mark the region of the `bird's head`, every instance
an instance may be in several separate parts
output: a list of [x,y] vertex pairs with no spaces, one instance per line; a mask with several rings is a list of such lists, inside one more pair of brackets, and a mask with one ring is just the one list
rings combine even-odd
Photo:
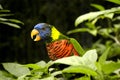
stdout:
[[53,26],[45,23],[38,23],[38,24],[34,26],[34,28],[31,32],[31,38],[35,40],[33,41],[45,40],[51,38],[53,39],[51,40],[54,40],[58,38],[60,34],[58,30]]

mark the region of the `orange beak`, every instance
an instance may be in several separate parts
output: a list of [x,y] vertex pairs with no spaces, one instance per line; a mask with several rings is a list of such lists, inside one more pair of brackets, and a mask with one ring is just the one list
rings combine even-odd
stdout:
[[[34,29],[31,31],[31,38],[33,39],[34,38],[34,41],[38,41],[41,40],[41,36],[40,38],[38,30]],[[33,37],[35,36],[35,38]]]

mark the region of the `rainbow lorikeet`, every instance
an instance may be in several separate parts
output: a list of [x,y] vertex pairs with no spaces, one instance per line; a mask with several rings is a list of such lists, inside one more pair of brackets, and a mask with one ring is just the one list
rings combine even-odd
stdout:
[[[79,46],[77,41],[75,39],[71,38],[68,37],[59,32],[54,26],[46,23],[38,23],[38,24],[34,26],[34,28],[31,32],[31,38],[35,40],[33,41],[37,41],[42,40],[46,43],[46,46],[48,53],[49,58],[53,60],[59,59],[65,57],[71,56],[73,55],[78,56],[82,54],[84,52],[81,46]],[[81,50],[76,50],[79,48]]]

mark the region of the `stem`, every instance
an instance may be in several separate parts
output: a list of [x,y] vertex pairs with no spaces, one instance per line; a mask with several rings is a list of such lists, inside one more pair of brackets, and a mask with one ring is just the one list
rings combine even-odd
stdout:
[[118,39],[116,39],[118,38],[111,35],[107,35],[112,39],[116,42],[116,43],[120,45],[120,43]]
[[118,39],[116,38],[118,37],[114,37],[115,42],[120,45],[120,43]]

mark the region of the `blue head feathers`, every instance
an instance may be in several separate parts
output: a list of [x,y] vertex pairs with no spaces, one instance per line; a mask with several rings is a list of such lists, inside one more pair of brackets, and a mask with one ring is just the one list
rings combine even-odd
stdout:
[[35,24],[34,29],[35,29],[40,33],[38,35],[42,38],[40,39],[44,39],[43,40],[50,37],[51,35],[51,25],[44,23],[40,23],[36,25]]

